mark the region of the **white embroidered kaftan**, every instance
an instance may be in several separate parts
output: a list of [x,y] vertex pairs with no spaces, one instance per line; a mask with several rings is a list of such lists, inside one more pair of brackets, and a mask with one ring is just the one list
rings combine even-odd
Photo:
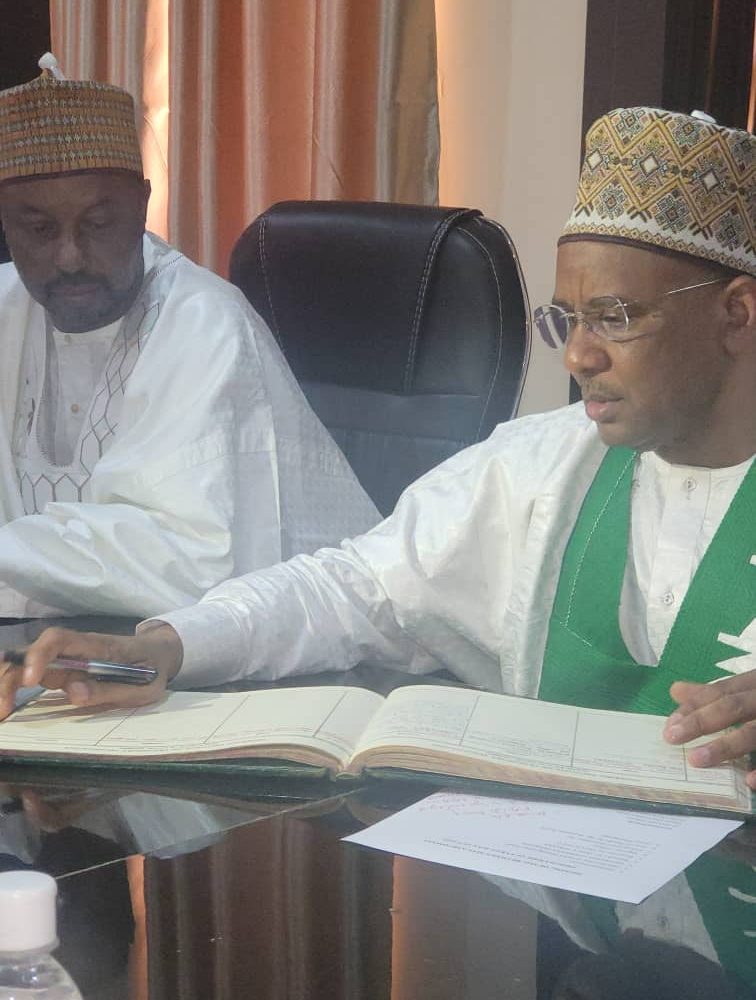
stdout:
[[[172,687],[218,683],[250,673],[262,678],[347,668],[362,660],[380,662],[418,674],[444,666],[471,685],[528,697],[537,696],[550,617],[565,549],[587,491],[607,450],[581,405],[500,425],[487,441],[459,453],[423,477],[403,494],[393,515],[361,538],[220,585],[195,607],[163,616],[177,631],[184,645],[184,664]],[[631,543],[620,611],[621,632],[630,649],[649,650],[649,664],[664,642],[696,568],[752,462],[726,470],[695,470],[672,466],[649,454],[638,460],[631,506]],[[714,961],[718,957],[684,874],[638,906],[617,905],[618,923],[691,948]],[[601,935],[574,895],[515,882],[515,894],[555,918],[584,947],[601,948]],[[756,668],[753,622],[741,636],[726,639],[745,654],[718,666],[734,671]],[[513,883],[488,877],[508,891]]]
[[152,236],[145,236],[145,280],[136,301],[119,326],[68,465],[56,466],[36,425],[47,403],[42,392],[47,335],[45,311],[26,292],[12,264],[0,266],[0,618],[61,610],[68,614],[91,612],[144,616],[191,604],[219,581],[337,541],[374,524],[379,516],[342,455],[305,400],[268,329],[237,289]]
[[[607,449],[580,404],[500,425],[486,441],[460,452],[421,478],[403,494],[393,515],[363,536],[327,550],[218,586],[197,607],[162,617],[176,628],[184,645],[184,663],[175,685],[219,682],[253,673],[262,678],[347,668],[362,660],[385,663],[418,674],[444,666],[467,683],[489,690],[532,697],[537,695],[548,626],[564,552],[583,500]],[[638,605],[662,602],[654,620],[653,645],[663,644],[698,563],[751,462],[726,470],[695,470],[697,489],[690,489],[690,472],[645,455],[638,462],[632,506],[632,543],[619,620],[628,647],[654,654],[647,634],[649,615],[637,615]],[[654,559],[658,547],[666,553],[682,548],[688,559]],[[740,657],[736,667],[723,663],[725,670],[756,667],[752,654]],[[690,507],[684,522],[689,535],[681,538],[681,504]],[[669,593],[675,598],[670,614]]]

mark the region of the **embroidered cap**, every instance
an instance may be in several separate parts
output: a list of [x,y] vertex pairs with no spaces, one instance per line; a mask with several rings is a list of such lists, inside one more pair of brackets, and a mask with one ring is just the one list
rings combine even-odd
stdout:
[[131,94],[115,86],[89,81],[64,80],[52,55],[46,54],[38,63],[43,69],[41,76],[28,83],[0,92],[0,181],[93,169],[122,169],[142,175],[142,163]]
[[559,240],[590,238],[641,244],[703,258],[756,277],[756,137],[749,132],[722,127],[700,113],[689,115],[641,107],[614,110],[597,120],[588,130],[576,204]]

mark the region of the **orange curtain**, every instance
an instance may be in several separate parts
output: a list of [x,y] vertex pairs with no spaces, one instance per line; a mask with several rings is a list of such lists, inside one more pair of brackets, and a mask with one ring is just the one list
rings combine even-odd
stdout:
[[115,83],[131,91],[142,113],[141,129],[145,171],[154,185],[148,225],[196,260],[223,273],[234,241],[247,223],[277,200],[320,198],[435,203],[439,153],[434,0],[50,0],[53,49],[65,74],[71,78],[91,78]]

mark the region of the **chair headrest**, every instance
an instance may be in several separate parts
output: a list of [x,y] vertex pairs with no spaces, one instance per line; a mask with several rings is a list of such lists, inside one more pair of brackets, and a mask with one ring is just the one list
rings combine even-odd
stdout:
[[[272,206],[245,231],[233,251],[230,269],[231,280],[259,307],[284,349],[296,373],[298,343],[307,343],[307,378],[354,385],[355,371],[359,371],[362,386],[407,391],[412,378],[412,363],[437,259],[450,230],[461,222],[482,216],[478,210],[364,202],[285,202]],[[333,369],[336,356],[342,375]]]

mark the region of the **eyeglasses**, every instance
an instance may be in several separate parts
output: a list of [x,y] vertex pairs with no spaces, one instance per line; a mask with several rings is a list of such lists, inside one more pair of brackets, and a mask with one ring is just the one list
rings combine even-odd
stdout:
[[[610,342],[624,343],[649,335],[648,332],[631,332],[631,322],[650,313],[657,302],[645,303],[634,301],[623,302],[618,296],[604,296],[592,300],[587,309],[568,311],[557,305],[551,304],[539,307],[534,312],[534,321],[544,341],[552,348],[557,348],[565,344],[571,331],[578,323],[582,323],[590,332]],[[658,299],[730,280],[727,276],[664,292]]]

